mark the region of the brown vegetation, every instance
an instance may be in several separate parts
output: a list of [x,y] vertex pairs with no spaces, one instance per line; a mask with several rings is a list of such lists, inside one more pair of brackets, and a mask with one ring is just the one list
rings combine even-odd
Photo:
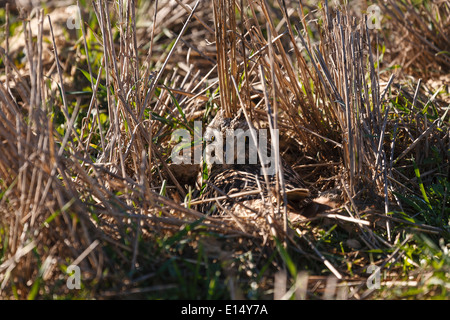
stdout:
[[[368,298],[375,293],[364,286],[367,266],[372,262],[383,268],[389,263],[391,280],[403,279],[403,270],[392,262],[405,257],[403,248],[411,242],[414,231],[440,238],[448,233],[448,197],[444,197],[441,226],[411,219],[417,209],[399,195],[423,196],[422,189],[449,175],[449,165],[448,100],[448,84],[430,93],[419,79],[409,84],[403,80],[407,74],[429,81],[449,74],[449,7],[434,0],[426,12],[389,1],[382,8],[393,29],[369,30],[363,17],[358,19],[344,7],[303,5],[289,1],[163,1],[139,3],[132,0],[119,2],[97,1],[82,9],[82,29],[63,31],[70,16],[63,8],[22,11],[20,19],[6,12],[6,36],[1,46],[0,123],[0,297],[4,298],[48,298],[59,296],[88,298],[141,297],[205,298],[206,287],[191,295],[177,292],[177,283],[164,272],[180,259],[179,275],[192,275],[192,268],[185,267],[186,260],[208,274],[208,261],[223,268],[220,278],[227,290],[216,297],[248,297],[249,283],[258,279],[258,297],[266,297],[265,291],[274,288],[273,278],[288,271],[292,282],[299,284],[303,274],[295,275],[288,257],[295,256],[295,270],[308,270],[310,277],[306,285],[307,297],[320,297],[329,274],[353,289],[346,298]],[[170,163],[171,133],[178,128],[192,128],[192,121],[200,120],[207,124],[219,107],[231,116],[243,107],[258,124],[280,129],[280,151],[310,186],[325,194],[335,194],[338,208],[311,219],[291,218],[288,225],[271,203],[264,219],[206,216],[188,205],[199,194],[194,181],[182,176],[194,168],[177,167]],[[68,265],[80,265],[85,290],[73,292],[66,287]],[[401,64],[403,74],[380,73],[380,65]],[[381,40],[386,46],[387,57],[380,61],[376,53]],[[336,228],[340,230],[337,241],[323,241]],[[9,29],[13,16],[21,21],[11,35]],[[286,292],[285,288],[275,288],[278,297]],[[408,30],[401,38],[399,25]],[[19,58],[23,49],[26,59]]]

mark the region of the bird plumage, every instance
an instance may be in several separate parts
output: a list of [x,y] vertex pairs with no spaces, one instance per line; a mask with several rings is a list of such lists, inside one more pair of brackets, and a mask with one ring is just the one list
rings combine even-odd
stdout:
[[[268,207],[269,201],[275,201],[276,198],[283,199],[283,195],[280,191],[280,197],[277,197],[275,192],[277,183],[276,174],[264,176],[264,170],[261,170],[261,162],[258,160],[256,164],[249,163],[249,153],[251,152],[247,144],[245,151],[245,163],[237,163],[236,159],[239,152],[236,153],[232,163],[208,163],[208,180],[200,198],[205,201],[199,209],[203,212],[213,214],[222,214],[228,211],[235,212],[249,207],[253,210],[260,211]],[[284,159],[280,157],[280,163],[282,168],[284,184],[288,202],[287,204],[289,208],[300,213],[312,203],[313,196],[300,177]],[[245,130],[253,127],[252,123],[249,125],[244,116],[241,109],[234,118],[227,118],[223,116],[223,112],[219,111],[215,118],[214,118],[207,129],[225,135],[231,131],[240,129]],[[226,148],[231,146],[224,143],[223,154],[226,154]],[[268,153],[273,152],[270,143],[268,145]],[[210,201],[208,199],[219,198],[221,200]],[[211,142],[207,140],[207,144]]]

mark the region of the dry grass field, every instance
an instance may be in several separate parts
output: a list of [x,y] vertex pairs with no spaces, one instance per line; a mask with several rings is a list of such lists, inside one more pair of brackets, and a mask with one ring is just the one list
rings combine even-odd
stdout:
[[[269,0],[47,1],[18,0],[0,2],[0,299],[448,299],[450,295],[450,135],[450,4],[442,0],[318,1]],[[216,215],[201,210],[209,174],[206,163],[177,164],[172,161],[173,133],[180,128],[195,133],[194,121],[206,128],[220,110],[230,118],[244,111],[258,128],[279,129],[279,153],[315,195],[333,202],[333,207],[309,217],[290,211],[283,201],[283,180],[276,173],[273,199],[260,208]]]

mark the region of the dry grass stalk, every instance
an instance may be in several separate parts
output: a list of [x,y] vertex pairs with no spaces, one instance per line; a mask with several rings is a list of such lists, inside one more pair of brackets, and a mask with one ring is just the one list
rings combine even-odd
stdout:
[[[387,2],[379,1],[381,7],[385,15],[390,18],[391,30],[394,30],[395,35],[392,39],[398,44],[394,46],[390,46],[389,54],[392,55],[391,65],[400,65],[405,73],[428,79],[436,75],[448,73],[450,70],[450,7],[448,3],[444,1],[428,1],[418,4],[411,1],[400,2],[388,0]],[[384,41],[389,41],[388,36]]]
[[[3,83],[1,87],[0,132],[2,143],[0,163],[2,190],[9,190],[3,196],[1,202],[2,226],[9,230],[6,258],[0,269],[9,271],[1,276],[2,291],[8,288],[11,277],[18,277],[18,291],[22,298],[26,298],[25,279],[38,279],[37,259],[30,256],[30,249],[35,250],[41,260],[57,258],[57,263],[50,266],[49,273],[59,273],[54,267],[64,261],[64,257],[81,266],[87,279],[98,279],[105,264],[110,264],[109,258],[104,254],[103,248],[110,246],[132,270],[139,257],[137,242],[141,228],[154,229],[153,225],[182,226],[188,222],[205,217],[200,213],[186,209],[154,192],[146,177],[162,158],[160,153],[154,146],[148,133],[153,128],[142,122],[144,99],[153,100],[153,88],[145,87],[141,91],[148,93],[150,98],[137,92],[125,98],[124,94],[129,92],[133,85],[141,82],[141,78],[134,26],[127,25],[120,32],[119,47],[113,42],[109,3],[97,0],[94,8],[102,30],[103,55],[102,64],[95,79],[90,69],[93,94],[80,136],[74,126],[79,110],[79,101],[74,109],[69,108],[69,100],[65,92],[64,71],[59,60],[59,52],[54,37],[53,42],[57,73],[62,94],[62,111],[66,120],[64,137],[58,134],[52,120],[47,118],[50,106],[45,98],[53,95],[44,81],[42,58],[43,23],[49,23],[52,35],[51,17],[44,21],[42,11],[38,14],[39,30],[29,30],[29,23],[24,20],[23,25],[31,82],[23,78],[13,63],[9,63],[7,51],[2,50],[3,59],[14,73],[8,72],[9,81],[20,94],[19,101]],[[103,71],[106,76],[107,102],[111,123],[105,135],[100,124],[97,94]],[[91,161],[89,144],[94,136],[102,136],[102,152],[95,163]],[[142,219],[155,217],[159,203],[164,205],[164,212],[175,211],[171,219],[149,221],[141,224]],[[224,222],[206,218],[205,226],[226,233],[235,233]],[[121,2],[117,8],[121,19],[134,15],[134,2],[125,8]],[[130,234],[125,233],[136,221],[138,226]],[[163,160],[163,169],[177,182]],[[148,159],[145,150],[149,142],[152,152]],[[135,168],[136,176],[129,176],[129,167]],[[132,202],[141,204],[143,208],[132,208]],[[86,126],[92,118],[98,125]],[[185,194],[183,188],[177,183],[179,193]],[[125,252],[132,252],[132,258],[128,260]],[[32,43],[31,36],[37,36],[38,42]],[[120,198],[115,194],[118,190],[124,193]],[[86,47],[86,34],[83,28],[83,37]],[[98,218],[94,225],[92,215]],[[96,117],[92,112],[95,107],[97,111]],[[123,130],[126,121],[128,130]]]
[[[278,0],[279,12],[266,1],[247,1],[215,0],[210,8],[197,0],[191,10],[187,1],[178,0],[174,15],[169,1],[160,1],[137,8],[134,0],[115,2],[99,0],[91,7],[98,22],[98,30],[89,30],[82,24],[81,33],[92,92],[88,99],[86,114],[80,99],[73,98],[67,76],[68,61],[55,36],[51,18],[44,19],[43,11],[23,23],[24,46],[28,57],[24,68],[17,68],[8,46],[0,50],[6,73],[6,83],[0,83],[0,190],[0,228],[6,231],[8,242],[0,268],[0,296],[7,296],[15,284],[19,298],[26,298],[31,291],[27,282],[37,283],[43,278],[49,288],[66,275],[58,267],[73,263],[82,266],[85,282],[103,280],[111,286],[104,292],[101,286],[92,295],[111,297],[166,288],[157,285],[121,291],[123,279],[132,274],[155,252],[155,241],[184,231],[198,242],[197,229],[240,239],[234,243],[239,252],[249,242],[262,259],[276,244],[271,239],[276,236],[306,257],[324,264],[337,278],[346,280],[346,269],[325,258],[322,248],[312,243],[313,227],[303,226],[295,231],[306,240],[313,253],[307,253],[292,234],[286,211],[281,214],[280,199],[284,196],[282,179],[274,191],[277,205],[269,204],[265,215],[210,217],[190,208],[188,199],[192,196],[168,162],[170,133],[178,126],[189,127],[189,122],[207,114],[206,108],[223,108],[230,117],[240,108],[257,126],[280,130],[280,151],[295,160],[313,187],[340,187],[348,201],[340,209],[344,214],[327,213],[321,216],[356,228],[352,229],[369,249],[392,248],[390,223],[401,223],[398,218],[383,216],[388,235],[386,239],[377,234],[358,205],[358,200],[368,194],[383,197],[386,214],[397,200],[392,191],[418,192],[420,183],[401,172],[409,154],[419,154],[423,146],[435,145],[442,154],[450,136],[444,130],[442,109],[438,109],[435,121],[417,112],[417,122],[412,126],[396,105],[387,104],[395,80],[392,76],[382,90],[371,45],[373,38],[364,21],[356,22],[348,12],[332,11],[327,4],[317,13],[322,18],[319,26],[321,43],[313,46],[302,3],[297,12]],[[420,81],[411,97],[412,109],[434,106],[432,99],[422,97]],[[98,61],[89,61],[89,33],[93,33],[100,52]],[[174,29],[166,38],[173,42],[169,50],[163,50],[157,39],[164,29]],[[51,36],[54,52],[50,66],[44,60],[46,36]],[[409,227],[432,234],[441,233],[443,229],[410,222]],[[439,35],[429,35],[434,44],[447,34],[441,20],[435,22]],[[406,26],[416,40],[428,45],[415,27],[425,27],[418,21],[417,25]],[[175,256],[166,252],[164,257],[151,257],[152,264],[162,265],[165,258]],[[151,36],[143,55],[141,39],[147,31]],[[197,43],[202,37],[216,41],[215,47]],[[151,22],[146,25],[138,17],[147,9]],[[433,176],[436,168],[430,166],[421,177]],[[433,45],[423,53],[429,56],[437,54]],[[108,114],[109,124],[101,121],[101,112]],[[446,57],[435,60],[446,68]],[[68,294],[66,287],[58,287],[60,294]],[[423,156],[417,159],[418,165],[425,165]],[[106,91],[106,101],[101,100],[101,90]],[[219,85],[220,98],[212,93]],[[30,27],[34,18],[38,29]],[[180,110],[175,105],[172,95],[176,97]],[[445,13],[445,7],[439,7],[439,14]],[[45,36],[46,23],[51,32]],[[184,32],[195,26],[196,32]],[[115,270],[106,276],[103,270]],[[361,287],[349,295],[356,296]],[[291,27],[297,19],[302,23]],[[223,196],[234,198],[241,194]]]

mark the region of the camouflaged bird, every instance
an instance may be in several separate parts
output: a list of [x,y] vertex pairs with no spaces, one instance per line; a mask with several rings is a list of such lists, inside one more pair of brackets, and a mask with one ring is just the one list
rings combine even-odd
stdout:
[[[251,151],[247,140],[247,145],[245,149],[245,163],[236,159],[243,154],[235,151],[233,161],[227,161],[222,164],[207,162],[209,176],[200,199],[206,201],[199,207],[202,212],[210,214],[222,214],[249,211],[260,213],[270,207],[268,202],[275,201],[276,174],[266,175],[270,187],[268,188],[259,157],[256,164],[252,164],[250,160]],[[321,204],[314,202],[312,194],[300,177],[281,157],[280,162],[282,167],[288,208],[305,216],[311,216],[317,213]],[[205,134],[206,145],[211,144],[218,139],[217,135],[225,136],[240,129],[244,131],[254,127],[249,125],[241,109],[234,118],[227,118],[222,115],[224,111],[220,110],[207,128],[212,134]],[[235,137],[232,145],[227,143],[223,143],[223,154],[225,155],[228,147],[237,145]],[[268,153],[272,153],[270,142],[267,147]],[[219,200],[209,201],[215,198]]]

